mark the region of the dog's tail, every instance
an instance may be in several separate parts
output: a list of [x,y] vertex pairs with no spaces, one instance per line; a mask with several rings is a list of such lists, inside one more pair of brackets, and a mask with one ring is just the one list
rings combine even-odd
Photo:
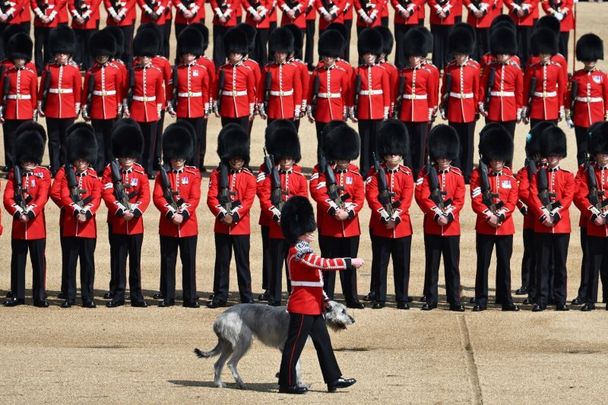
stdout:
[[208,358],[213,357],[219,355],[221,351],[221,350],[219,342],[211,351],[207,352],[205,352],[197,348],[194,349],[194,352],[198,358]]

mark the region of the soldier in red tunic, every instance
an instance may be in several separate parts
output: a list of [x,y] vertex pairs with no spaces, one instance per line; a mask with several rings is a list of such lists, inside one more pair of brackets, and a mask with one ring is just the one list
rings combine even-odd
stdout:
[[424,214],[425,270],[423,305],[421,309],[427,311],[436,308],[438,303],[438,276],[440,261],[443,255],[445,275],[446,292],[450,310],[460,312],[464,311],[464,307],[461,303],[460,294],[460,274],[459,270],[460,248],[460,224],[459,213],[464,205],[465,193],[464,178],[460,169],[451,165],[452,161],[457,160],[460,149],[457,132],[448,125],[438,125],[433,128],[429,134],[428,145],[430,164],[421,171],[416,182],[415,195],[416,201]]
[[129,284],[131,307],[147,307],[142,291],[141,282],[141,252],[144,228],[142,215],[146,210],[150,202],[150,192],[148,178],[142,166],[137,163],[143,149],[143,137],[137,123],[130,119],[116,121],[111,136],[113,161],[105,168],[102,179],[103,190],[102,197],[108,209],[107,218],[110,244],[111,268],[110,292],[112,300],[105,305],[110,308],[124,305],[124,298],[127,281],[127,256],[129,259]]
[[177,255],[179,249],[182,268],[183,307],[196,308],[200,307],[196,290],[196,256],[198,233],[198,224],[196,211],[200,201],[201,191],[201,177],[198,168],[186,165],[186,161],[192,158],[194,147],[194,130],[191,125],[186,122],[178,122],[167,127],[163,134],[162,146],[164,159],[167,163],[160,168],[160,173],[156,178],[153,191],[153,201],[160,214],[159,230],[160,238],[161,270],[160,278],[161,284],[160,293],[154,298],[163,298],[158,307],[169,307],[175,305],[176,286],[175,277]]
[[394,101],[396,97],[395,90],[398,82],[399,70],[396,66],[388,61],[389,56],[393,50],[394,42],[393,34],[388,28],[381,25],[373,29],[381,35],[382,41],[382,51],[377,61],[377,63],[387,71],[389,78],[391,107],[389,113],[389,117],[394,113]]
[[559,43],[559,51],[567,61],[568,58],[568,49],[569,35],[570,31],[574,29],[575,20],[574,11],[574,0],[541,0],[540,2],[544,12],[548,15],[555,17],[560,22]]
[[514,304],[511,293],[511,275],[510,264],[513,247],[513,236],[515,229],[512,216],[518,201],[518,183],[506,163],[513,160],[514,144],[510,133],[499,124],[493,123],[486,126],[480,133],[479,151],[480,155],[480,166],[473,171],[470,184],[472,208],[477,216],[476,225],[476,240],[477,262],[475,289],[475,305],[472,311],[482,311],[488,308],[488,272],[494,248],[496,248],[496,302],[502,304],[502,311],[518,311],[519,307]]
[[230,263],[233,250],[235,256],[240,299],[241,303],[253,303],[249,257],[250,245],[250,210],[256,194],[256,178],[247,168],[250,158],[249,134],[243,128],[235,124],[229,124],[221,130],[218,139],[218,154],[221,160],[218,168],[211,173],[207,201],[208,207],[216,219],[214,228],[216,253],[214,273],[213,299],[206,304],[210,308],[225,306],[228,300]]
[[24,304],[25,294],[25,279],[27,254],[29,250],[32,266],[32,294],[34,307],[48,307],[45,290],[46,286],[46,262],[45,255],[46,233],[44,209],[48,200],[51,178],[49,170],[40,166],[44,152],[46,137],[44,129],[38,124],[30,122],[20,126],[16,133],[15,150],[15,163],[17,170],[10,170],[7,184],[4,193],[4,205],[8,212],[13,218],[12,228],[11,255],[11,289],[14,294],[12,299],[4,302],[4,306],[14,306]]
[[92,64],[92,61],[88,51],[88,46],[91,35],[98,30],[99,25],[101,0],[67,0],[67,6],[71,16],[71,26],[74,31],[76,38],[76,51],[74,55],[74,59],[82,71],[88,70]]
[[306,386],[296,385],[296,366],[307,339],[311,336],[317,352],[324,380],[330,393],[339,388],[345,388],[357,383],[355,379],[343,377],[335,358],[323,315],[326,299],[323,289],[323,273],[350,269],[354,271],[364,264],[363,259],[348,257],[327,259],[314,254],[310,245],[314,239],[314,232],[316,228],[313,209],[309,201],[304,197],[296,196],[287,201],[282,211],[283,219],[281,226],[284,234],[290,246],[287,261],[293,291],[289,299],[287,308],[290,318],[288,333],[281,362],[279,377],[279,393],[304,394],[309,390]]
[[371,293],[374,300],[372,308],[376,309],[383,308],[386,302],[387,282],[387,272],[389,261],[392,255],[395,284],[395,298],[398,309],[409,309],[409,297],[408,293],[410,270],[410,258],[412,228],[409,212],[414,192],[414,183],[412,171],[401,162],[408,157],[409,140],[406,127],[400,121],[390,120],[383,123],[379,128],[377,152],[380,162],[371,169],[366,180],[366,198],[372,213],[370,219],[369,227],[372,243],[372,268]]
[[133,52],[132,43],[134,32],[134,26],[137,15],[136,14],[136,0],[102,0],[107,13],[106,27],[116,27],[122,34],[125,46],[121,48],[120,53],[116,55],[117,58],[122,60],[125,64],[130,64],[133,57]]

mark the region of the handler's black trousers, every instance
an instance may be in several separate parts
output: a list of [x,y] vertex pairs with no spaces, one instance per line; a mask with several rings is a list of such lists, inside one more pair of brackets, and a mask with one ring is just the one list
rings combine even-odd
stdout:
[[[360,237],[359,236],[344,238],[319,236],[319,244],[322,256],[326,258],[357,257]],[[347,304],[351,303],[355,303],[359,301],[357,293],[357,275],[354,269],[340,271],[340,279],[344,298]],[[324,289],[329,299],[334,299],[335,281],[336,275],[334,271],[323,271]]]
[[[382,120],[359,120],[358,123],[359,133],[361,141],[360,150],[360,165],[359,170],[364,179],[373,163],[372,153],[375,153],[377,149],[376,140],[376,136],[378,129],[382,122]],[[380,161],[383,157],[377,157]]]
[[407,128],[410,140],[410,148],[411,156],[404,156],[405,164],[412,168],[415,177],[416,176],[425,163],[426,153],[426,139],[429,128],[429,122],[403,122],[406,127]]
[[216,68],[221,66],[225,63],[226,59],[226,55],[224,49],[224,37],[229,28],[230,27],[226,27],[213,24],[213,37],[214,41],[213,46],[213,60]]
[[527,229],[523,229],[522,235],[523,241],[523,248],[524,248],[521,266],[521,287],[529,291],[534,283],[534,270],[535,266],[534,247],[534,230],[529,228]]
[[316,121],[315,123],[317,139],[317,162],[321,161],[320,157],[323,149],[323,129],[329,124],[327,123],[323,123]]
[[606,258],[606,252],[608,248],[608,238],[602,237],[588,236],[587,241],[589,261],[589,269],[585,275],[585,283],[587,287],[587,294],[584,302],[592,304],[597,302],[598,292],[598,274],[601,275],[603,294],[603,302],[607,302],[608,267],[608,258]]
[[307,20],[306,23],[305,48],[305,55],[304,60],[310,70],[314,69],[314,62],[313,64],[314,56],[314,49],[315,43],[314,38],[316,26],[316,20]]
[[452,26],[444,25],[437,25],[431,24],[431,32],[433,37],[433,41],[432,62],[439,70],[443,69],[445,65],[449,62],[449,55],[447,47],[447,41],[450,30]]
[[581,165],[585,160],[585,155],[587,150],[588,138],[589,138],[587,132],[589,128],[575,126],[575,134],[576,138],[577,150],[576,156],[578,165]]
[[377,302],[386,302],[387,286],[387,271],[390,257],[392,256],[393,260],[394,281],[395,289],[395,297],[397,302],[408,302],[408,291],[410,271],[411,236],[399,238],[387,238],[371,235],[372,251],[372,282],[374,297]]
[[[281,239],[269,238],[269,245],[271,257],[271,267],[269,287],[269,295],[270,297],[269,302],[276,304],[281,303],[282,291],[282,274],[284,265],[290,245],[285,239]],[[288,291],[290,291],[289,275],[287,272],[287,266],[285,265],[286,276]]]
[[290,319],[287,338],[283,351],[279,376],[279,386],[293,386],[297,384],[296,375],[296,365],[306,342],[309,335],[313,341],[325,383],[329,384],[334,382],[340,378],[342,374],[335,357],[323,315],[307,315],[294,313],[290,313]]
[[248,303],[253,302],[251,287],[251,278],[249,258],[250,244],[250,235],[232,235],[215,233],[215,246],[216,254],[214,272],[214,301],[225,302],[228,300],[229,287],[229,272],[233,249],[235,257],[237,274],[237,278],[241,303]]
[[475,121],[468,123],[456,123],[450,122],[449,125],[453,127],[456,131],[459,139],[460,149],[459,159],[455,162],[455,166],[461,169],[465,180],[465,183],[468,184],[471,176],[473,165],[474,141]]
[[144,300],[141,287],[141,251],[143,240],[143,234],[128,235],[122,234],[115,234],[109,233],[111,261],[111,275],[110,290],[113,296],[113,301],[120,301],[124,300],[127,279],[126,275],[127,259],[129,257],[129,276],[130,298],[133,302]]
[[550,275],[551,267],[551,261],[553,258],[553,273],[554,277],[553,290],[553,297],[556,305],[561,305],[566,303],[567,295],[567,271],[566,266],[570,234],[561,234],[535,233],[537,276],[536,304],[543,306],[547,305],[552,297],[550,293],[552,285]]
[[437,304],[439,298],[438,293],[438,277],[440,260],[443,255],[447,297],[448,304],[460,305],[460,279],[459,266],[460,250],[459,246],[460,240],[460,236],[424,235],[425,247],[425,276],[424,289],[423,293],[426,298],[426,302],[430,304]]
[[16,299],[24,300],[25,296],[25,279],[27,254],[29,249],[32,268],[32,295],[34,303],[38,303],[44,301],[46,297],[45,291],[46,269],[45,249],[46,239],[26,240],[11,239],[11,246],[12,250],[11,257],[11,285]]
[[496,301],[501,303],[503,307],[511,305],[513,302],[511,292],[511,276],[510,263],[513,246],[513,235],[507,235],[498,236],[492,235],[487,235],[476,233],[477,266],[475,289],[475,301],[478,306],[486,307],[488,303],[488,276],[490,263],[494,247],[496,247],[496,256],[497,260],[496,275]]
[[74,123],[75,119],[74,118],[60,119],[50,118],[46,117],[48,140],[48,144],[50,164],[51,173],[54,176],[59,169],[61,165],[65,164],[66,155],[65,142],[67,129]]
[[70,301],[75,301],[76,293],[76,275],[77,261],[80,260],[80,270],[81,292],[82,301],[84,302],[93,300],[94,296],[94,285],[95,269],[94,256],[96,245],[96,238],[69,237],[64,238],[66,258],[66,290],[67,294],[66,298]]
[[270,248],[269,227],[260,225],[261,230],[262,248],[263,249],[262,256],[262,289],[266,291],[269,289],[269,284],[271,268],[271,264],[272,260],[270,252]]
[[97,141],[97,160],[94,166],[94,168],[100,177],[102,175],[105,167],[112,159],[112,130],[115,120],[113,119],[106,120],[90,120],[93,127]]
[[197,301],[196,290],[196,260],[197,236],[186,237],[180,238],[176,237],[160,236],[161,260],[161,294],[166,302],[174,302],[176,293],[176,267],[178,247],[182,264],[182,278],[183,302],[187,304],[193,303]]
[[528,65],[528,60],[531,52],[530,47],[530,39],[533,28],[532,26],[517,26],[518,53],[521,63],[523,69]]
[[155,152],[157,137],[157,128],[158,122],[154,121],[152,122],[140,122],[139,125],[142,132],[144,141],[144,145],[141,163],[145,170],[148,175],[154,174],[155,158]]
[[588,273],[590,270],[590,261],[589,248],[587,234],[587,229],[583,227],[579,227],[580,233],[580,241],[582,252],[582,257],[580,271],[580,283],[578,291],[577,297],[584,301],[588,294],[588,286],[587,282],[591,279]]
[[198,118],[183,118],[184,121],[187,121],[192,124],[196,135],[194,153],[191,159],[187,164],[194,166],[199,169],[202,169],[204,166],[204,158],[206,151],[206,142],[207,120],[200,117]]

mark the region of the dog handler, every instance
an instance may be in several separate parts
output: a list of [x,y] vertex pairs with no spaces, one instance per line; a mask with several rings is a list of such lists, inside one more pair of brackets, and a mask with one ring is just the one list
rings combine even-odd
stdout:
[[333,352],[323,315],[324,299],[322,271],[337,271],[353,268],[360,268],[364,263],[362,258],[347,258],[325,259],[314,254],[310,244],[313,240],[316,227],[313,209],[307,198],[296,195],[287,201],[282,210],[281,228],[290,245],[287,260],[292,289],[287,308],[290,315],[288,334],[283,352],[279,377],[279,393],[302,394],[307,393],[308,387],[296,385],[296,365],[308,337],[312,338],[323,375],[329,392],[334,392],[338,388],[347,388],[357,381],[351,378],[343,378]]

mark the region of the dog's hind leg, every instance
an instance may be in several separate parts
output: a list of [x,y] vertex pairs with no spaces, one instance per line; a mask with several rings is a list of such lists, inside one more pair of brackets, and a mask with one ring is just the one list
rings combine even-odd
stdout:
[[223,340],[221,343],[222,350],[220,356],[214,365],[214,383],[217,387],[221,388],[225,387],[225,386],[221,379],[221,375],[223,370],[224,365],[229,357],[233,352],[231,344],[227,341]]
[[231,357],[228,361],[228,366],[239,388],[244,388],[244,383],[239,374],[237,368],[238,363],[243,356],[244,356],[251,346],[252,340],[252,336],[251,332],[247,327],[243,327],[239,339],[236,343],[235,347],[233,347],[233,353]]

